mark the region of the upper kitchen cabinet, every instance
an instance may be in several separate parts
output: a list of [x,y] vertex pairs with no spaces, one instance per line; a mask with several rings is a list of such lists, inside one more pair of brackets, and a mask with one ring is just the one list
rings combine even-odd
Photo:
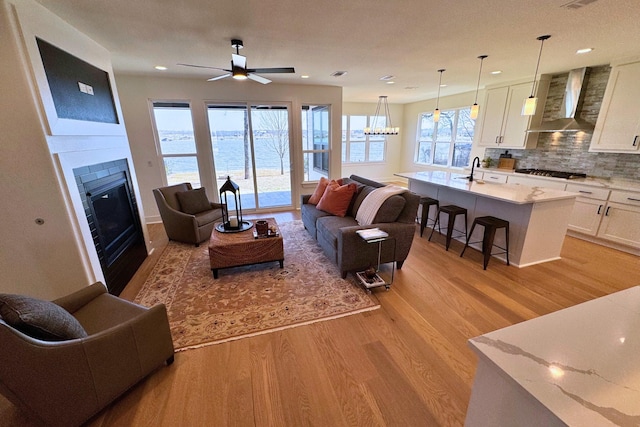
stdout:
[[538,134],[525,132],[528,128],[541,122],[545,99],[549,88],[550,76],[542,76],[537,85],[538,108],[534,116],[521,116],[523,101],[531,95],[531,83],[514,84],[509,86],[488,89],[485,100],[484,113],[478,146],[500,148],[534,148],[537,144]]
[[589,151],[598,152],[640,153],[640,62],[613,66],[608,82],[592,138]]

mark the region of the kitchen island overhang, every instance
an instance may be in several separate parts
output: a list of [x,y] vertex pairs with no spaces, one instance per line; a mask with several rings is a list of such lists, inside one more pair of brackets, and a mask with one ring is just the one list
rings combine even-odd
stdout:
[[[471,223],[475,217],[490,215],[510,222],[510,250],[509,254],[511,265],[522,267],[559,259],[567,228],[576,197],[580,194],[541,187],[531,187],[515,184],[482,183],[482,181],[469,182],[464,175],[440,171],[423,171],[398,173],[394,175],[408,180],[410,191],[439,200],[440,206],[452,204],[466,208],[468,212],[468,222]],[[501,246],[505,243],[502,236],[496,236],[495,244]],[[476,231],[478,235],[471,238],[472,242],[478,239],[481,229]],[[460,228],[464,229],[463,225],[456,225]]]

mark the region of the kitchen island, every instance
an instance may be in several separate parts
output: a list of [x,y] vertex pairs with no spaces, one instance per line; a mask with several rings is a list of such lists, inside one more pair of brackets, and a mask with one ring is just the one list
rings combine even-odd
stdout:
[[[559,259],[567,228],[577,193],[568,192],[541,187],[529,187],[523,185],[486,183],[477,180],[470,182],[462,175],[438,171],[398,173],[394,175],[407,179],[410,191],[439,200],[440,206],[453,204],[467,209],[469,229],[474,217],[490,215],[510,222],[510,264],[521,267]],[[494,244],[505,247],[505,242],[502,233],[497,233]],[[471,242],[481,240],[482,227],[475,229]],[[455,229],[464,230],[463,218],[458,217]]]
[[469,340],[469,345],[478,356],[478,364],[465,424],[466,427],[487,426],[640,426],[640,361],[637,356],[640,349],[640,342],[637,338],[640,322],[640,287],[637,286],[492,332]]

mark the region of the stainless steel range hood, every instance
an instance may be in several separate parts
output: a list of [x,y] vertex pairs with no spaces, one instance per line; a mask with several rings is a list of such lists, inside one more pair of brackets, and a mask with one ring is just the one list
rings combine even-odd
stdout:
[[576,116],[576,112],[585,78],[586,68],[570,70],[569,74],[563,100],[560,111],[562,117],[551,121],[544,121],[539,125],[528,129],[527,132],[576,132],[580,131],[587,132],[592,132],[595,126]]

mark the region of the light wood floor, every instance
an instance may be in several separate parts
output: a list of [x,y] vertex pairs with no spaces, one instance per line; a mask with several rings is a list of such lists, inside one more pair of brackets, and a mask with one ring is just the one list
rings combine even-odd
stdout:
[[[461,244],[454,242],[447,253],[439,235],[431,242],[417,233],[408,259],[395,277],[391,290],[374,292],[382,306],[379,310],[228,343],[177,353],[173,366],[159,369],[94,418],[89,425],[96,427],[123,426],[456,426],[463,425],[477,360],[466,344],[469,338],[640,284],[640,258],[569,237],[565,239],[561,260],[520,269],[492,259],[487,270],[483,272],[480,253],[470,249],[460,258]],[[151,225],[155,251],[122,294],[126,298],[132,298],[140,287],[166,243],[162,226]],[[26,421],[5,403],[0,416],[14,426]],[[298,218],[299,214],[295,212],[273,215],[280,222]]]

